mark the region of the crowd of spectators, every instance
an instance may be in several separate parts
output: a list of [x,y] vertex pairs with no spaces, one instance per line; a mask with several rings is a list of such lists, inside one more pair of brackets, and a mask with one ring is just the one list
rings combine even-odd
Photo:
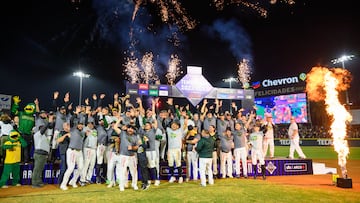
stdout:
[[[299,124],[299,133],[301,138],[331,138],[330,128],[328,127],[312,125],[313,124],[308,124],[302,123],[304,124]],[[348,125],[347,130],[347,138],[360,138],[360,125]],[[287,132],[288,128],[288,124],[278,124],[278,130],[276,133],[275,138],[283,139],[287,139],[288,137]]]

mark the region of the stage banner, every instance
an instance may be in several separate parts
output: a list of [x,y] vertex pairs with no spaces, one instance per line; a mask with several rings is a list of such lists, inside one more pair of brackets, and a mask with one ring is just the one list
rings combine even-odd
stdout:
[[[275,158],[271,159],[265,160],[266,176],[272,176],[295,175],[304,175],[313,174],[312,159],[285,159]],[[52,164],[49,163],[45,165],[43,173],[43,182],[49,184],[59,184],[58,179],[60,172],[59,168],[59,164]],[[20,183],[23,185],[31,185],[31,179],[33,167],[32,163],[25,165],[21,165],[20,176]],[[165,162],[160,162],[160,169],[159,173],[162,180],[168,180],[170,177],[170,171],[167,162],[163,161]],[[251,177],[256,173],[260,178],[261,174],[261,166],[257,163],[257,169],[258,170],[254,171],[252,165],[251,160],[247,160],[248,176]],[[184,179],[187,171],[185,161],[182,161],[182,172]],[[96,174],[94,169],[93,174],[92,181],[95,182],[96,178]],[[12,175],[7,184],[11,186]],[[233,169],[234,173],[233,175],[235,178],[235,166],[233,163]],[[0,167],[0,173],[4,169],[2,164]],[[177,175],[179,170],[175,169],[174,173]],[[138,172],[139,176],[139,180],[141,180],[140,171]],[[220,166],[218,166],[218,171],[220,171]],[[131,175],[129,173],[129,179],[131,179]],[[193,175],[189,178],[193,179]],[[200,178],[198,174],[198,179]],[[240,175],[243,176],[243,174]]]

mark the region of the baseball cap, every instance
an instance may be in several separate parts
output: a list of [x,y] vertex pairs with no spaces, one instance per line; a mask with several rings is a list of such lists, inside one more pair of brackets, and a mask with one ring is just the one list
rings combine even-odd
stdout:
[[174,123],[178,125],[179,127],[180,125],[180,121],[178,119],[174,119],[171,123],[172,125]]
[[60,109],[66,109],[66,107],[65,106],[61,106]]
[[188,128],[189,132],[190,131],[194,129],[193,125],[189,125]]
[[44,110],[41,110],[40,113],[40,114],[44,113],[48,113]]
[[129,124],[128,126],[127,124],[127,128],[131,128],[136,131],[137,130],[135,126]]

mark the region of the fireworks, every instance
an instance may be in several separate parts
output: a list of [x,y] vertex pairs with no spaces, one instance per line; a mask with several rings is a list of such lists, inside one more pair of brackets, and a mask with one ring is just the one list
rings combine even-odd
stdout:
[[249,85],[249,82],[251,78],[250,75],[251,72],[249,64],[249,60],[245,59],[243,59],[238,65],[238,80],[242,83],[242,87],[245,88]]
[[158,76],[156,74],[153,61],[153,55],[150,51],[149,53],[146,53],[142,58],[141,65],[143,69],[140,74],[143,81],[143,82],[147,84],[151,82],[149,81],[154,81],[158,80]]
[[138,60],[132,57],[130,59],[130,57],[126,59],[126,63],[124,64],[125,70],[125,72],[127,76],[130,83],[134,84],[138,82],[139,82],[139,77],[140,69],[137,64],[138,62]]
[[177,77],[180,75],[180,68],[179,66],[181,61],[178,57],[177,55],[171,55],[171,59],[169,61],[169,66],[168,71],[166,75],[167,81],[168,79],[168,84],[173,85],[176,78]]
[[[237,4],[235,5],[243,6],[255,11],[261,15],[261,16],[266,18],[267,16],[267,11],[264,6],[261,6],[259,2],[257,2],[253,3],[245,0],[227,0],[229,1],[223,0],[213,0],[213,2],[217,10],[223,10],[225,6],[226,5]],[[295,1],[293,0],[283,0],[279,2],[283,2],[290,5],[295,4]],[[269,0],[270,4],[276,4],[277,2],[277,0]]]
[[[150,0],[149,2],[156,5],[158,8],[160,12],[159,12],[162,22],[167,23],[175,23],[179,28],[183,28],[189,30],[195,28],[196,24],[196,22],[188,16],[186,10],[182,7],[181,3],[176,0]],[[134,12],[133,10],[132,20],[134,21],[136,14],[139,9],[140,5],[144,5],[149,1],[145,0],[136,0],[135,3]]]
[[156,74],[153,61],[153,55],[150,51],[149,53],[147,53],[142,57],[141,64],[139,64],[139,60],[132,54],[131,57],[125,58],[126,62],[124,65],[125,69],[125,73],[129,82],[133,84],[138,82],[142,82],[148,84],[152,81],[154,81],[158,80],[158,76]]
[[349,152],[347,141],[345,140],[346,134],[346,122],[351,122],[352,118],[350,114],[340,102],[338,97],[339,91],[343,91],[348,88],[351,81],[351,76],[350,72],[345,69],[339,68],[330,69],[322,67],[314,67],[307,76],[306,83],[306,90],[309,99],[314,101],[318,101],[325,100],[326,110],[328,114],[332,118],[332,122],[330,127],[330,131],[332,135],[334,147],[335,150],[338,154],[338,163],[341,169],[343,177],[347,178],[346,161]]

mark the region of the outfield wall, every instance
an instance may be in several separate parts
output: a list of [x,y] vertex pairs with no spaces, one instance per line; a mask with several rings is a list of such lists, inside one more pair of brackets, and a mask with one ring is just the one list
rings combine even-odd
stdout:
[[[328,138],[330,139],[309,138],[305,138],[307,139],[300,139],[300,145],[303,146],[329,146],[333,145],[333,143],[332,139]],[[347,139],[349,147],[360,147],[360,139],[358,138],[350,138],[352,139]],[[290,139],[275,139],[275,141],[274,141],[276,146],[289,146],[290,144]]]

